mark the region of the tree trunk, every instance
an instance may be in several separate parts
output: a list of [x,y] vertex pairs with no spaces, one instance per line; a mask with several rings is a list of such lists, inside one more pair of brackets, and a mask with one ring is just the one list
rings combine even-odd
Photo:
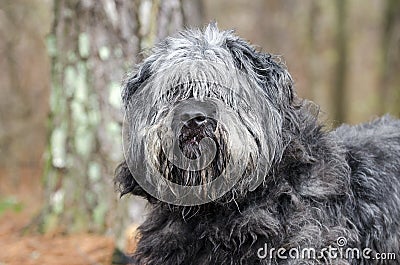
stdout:
[[38,220],[43,232],[53,231],[78,232],[87,231],[120,235],[121,229],[131,222],[133,217],[129,215],[128,200],[119,200],[113,185],[113,171],[119,161],[123,159],[121,141],[122,113],[120,109],[120,81],[130,65],[138,62],[141,49],[149,47],[161,36],[172,33],[184,26],[185,17],[191,17],[184,13],[182,1],[174,0],[161,1],[103,0],[55,0],[54,5],[54,18],[52,32],[48,39],[48,47],[52,62],[52,76],[51,115],[49,119],[49,139],[45,174],[46,204]]
[[46,118],[48,114],[48,100],[50,88],[49,63],[46,53],[44,37],[50,30],[50,11],[41,0],[20,0],[17,5],[14,0],[1,0],[0,5],[0,144],[0,197],[18,194],[18,199],[27,200],[31,204],[31,195],[28,190],[40,195],[39,181],[42,170],[41,163],[42,157],[46,144],[45,136],[46,132]]
[[346,0],[336,0],[337,15],[336,19],[337,23],[336,25],[337,29],[336,36],[337,62],[336,60],[336,75],[335,79],[333,100],[334,106],[333,105],[334,114],[333,118],[336,125],[342,123],[346,121],[346,101],[345,103],[346,95],[345,96],[346,88],[347,62],[348,51],[347,48],[346,15]]
[[318,62],[316,54],[316,37],[317,25],[318,17],[320,12],[318,4],[316,0],[311,0],[309,8],[309,16],[307,21],[308,31],[306,37],[307,46],[308,50],[309,58],[309,64],[307,68],[308,70],[307,75],[308,73],[308,79],[309,83],[305,94],[307,99],[314,100],[316,97],[316,83],[318,67]]
[[382,115],[387,112],[400,116],[400,78],[399,74],[400,70],[400,1],[396,0],[387,0],[386,5],[385,12],[383,16],[382,45],[381,87],[380,111]]

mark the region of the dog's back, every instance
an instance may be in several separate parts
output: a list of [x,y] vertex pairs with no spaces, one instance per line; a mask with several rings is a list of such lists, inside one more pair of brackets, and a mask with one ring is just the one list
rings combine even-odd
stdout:
[[382,252],[387,251],[398,253],[400,249],[400,121],[389,116],[385,116],[371,122],[354,126],[342,125],[334,132],[343,143],[346,149],[347,156],[347,160],[351,169],[351,190],[355,200],[353,205],[354,209],[353,219],[353,223],[361,233],[360,236],[363,247],[373,246],[377,252]]

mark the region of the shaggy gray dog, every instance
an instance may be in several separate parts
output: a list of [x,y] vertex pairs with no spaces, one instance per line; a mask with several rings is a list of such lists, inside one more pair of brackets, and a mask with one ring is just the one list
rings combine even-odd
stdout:
[[126,160],[116,169],[116,183],[122,195],[129,193],[147,198],[152,209],[146,221],[139,227],[140,237],[136,251],[132,257],[132,264],[348,264],[398,264],[400,260],[400,122],[388,116],[357,126],[344,125],[333,131],[327,131],[319,123],[309,104],[296,96],[289,73],[276,57],[258,51],[230,31],[219,31],[214,24],[203,30],[183,31],[179,36],[165,39],[153,49],[151,55],[140,64],[126,82],[123,91],[123,101],[125,109],[124,142]]

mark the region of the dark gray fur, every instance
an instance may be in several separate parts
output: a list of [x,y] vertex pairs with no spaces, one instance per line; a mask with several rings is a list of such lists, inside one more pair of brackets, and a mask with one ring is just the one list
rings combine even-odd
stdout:
[[[147,198],[150,203],[151,211],[146,221],[139,227],[140,239],[133,257],[133,264],[157,265],[162,264],[389,264],[400,264],[400,121],[387,116],[356,126],[343,125],[332,132],[324,129],[310,109],[309,104],[296,96],[289,73],[276,57],[258,51],[230,31],[219,31],[213,24],[203,31],[195,30],[182,32],[179,36],[168,38],[154,48],[152,54],[139,65],[126,82],[123,92],[123,100],[128,116],[149,115],[151,109],[159,114],[164,105],[168,107],[162,88],[156,86],[157,75],[165,74],[168,68],[179,62],[201,59],[205,63],[219,61],[232,73],[226,79],[234,79],[237,70],[250,80],[246,93],[248,99],[262,104],[256,106],[263,120],[258,124],[245,124],[257,121],[235,109],[241,117],[239,127],[247,131],[254,129],[259,141],[266,143],[270,148],[268,156],[269,168],[262,184],[255,191],[249,191],[247,184],[250,174],[246,173],[229,194],[214,202],[194,207],[173,206],[159,201],[142,189],[132,176],[125,162],[121,163],[116,172],[116,182],[122,194],[129,193]],[[291,248],[302,247],[320,249],[335,244],[339,236],[347,238],[347,247],[364,248],[368,247],[377,252],[395,253],[398,261],[390,261],[333,259],[297,260],[261,259],[256,256],[257,249],[264,246]],[[208,97],[217,87],[198,85],[199,92],[180,91],[180,98],[201,97],[201,91],[207,90]],[[140,105],[133,109],[127,107],[139,92],[149,94],[148,105]],[[233,108],[242,98],[228,98],[220,95],[220,99],[225,100],[228,108]],[[149,126],[153,122],[144,116],[137,126]],[[145,83],[145,90],[139,91]],[[226,81],[213,80],[218,83]]]

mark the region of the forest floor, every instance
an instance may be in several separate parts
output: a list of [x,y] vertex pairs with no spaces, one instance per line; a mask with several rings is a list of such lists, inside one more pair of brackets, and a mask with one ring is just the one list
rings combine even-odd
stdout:
[[[41,196],[30,196],[22,199],[17,195],[19,202],[13,204],[13,200],[4,200],[0,201],[0,265],[90,265],[95,264],[110,265],[115,245],[113,238],[91,234],[64,235],[55,233],[51,235],[41,235],[37,233],[24,233],[25,229],[30,223],[34,215],[41,206],[39,199],[33,199]],[[24,191],[20,193],[27,195]]]

